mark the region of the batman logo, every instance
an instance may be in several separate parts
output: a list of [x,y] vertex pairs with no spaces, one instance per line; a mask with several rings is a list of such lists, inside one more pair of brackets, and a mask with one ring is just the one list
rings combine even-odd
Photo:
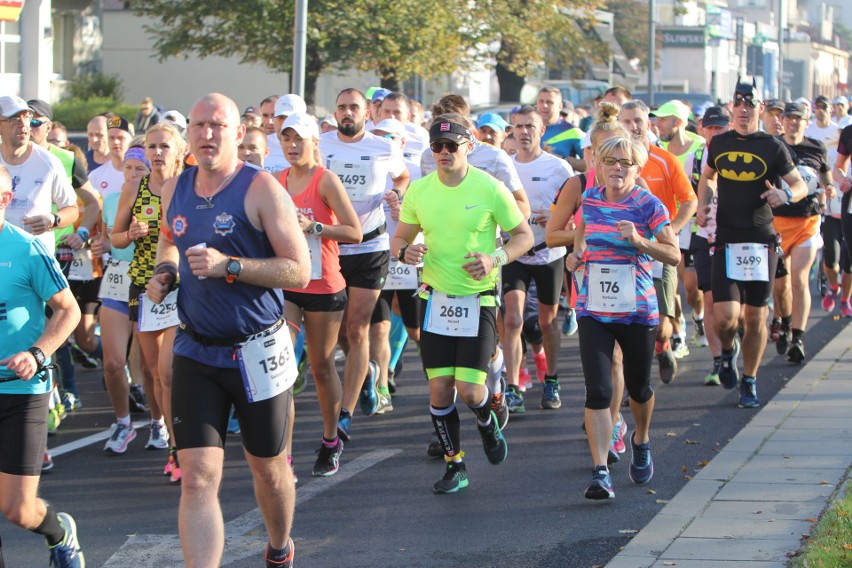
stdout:
[[746,152],[726,152],[717,157],[715,163],[717,170],[723,178],[735,181],[746,182],[762,178],[767,173],[768,169],[766,163],[758,156],[754,154]]

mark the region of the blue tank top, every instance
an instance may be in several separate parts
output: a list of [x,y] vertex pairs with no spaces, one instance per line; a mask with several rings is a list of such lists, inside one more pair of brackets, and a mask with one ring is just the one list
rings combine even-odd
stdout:
[[[247,190],[259,170],[243,166],[228,185],[211,199],[212,207],[194,192],[197,167],[191,167],[180,175],[167,215],[168,226],[180,254],[179,272],[178,313],[181,321],[197,333],[210,338],[227,338],[248,336],[271,326],[282,317],[284,310],[284,295],[282,290],[265,288],[237,281],[229,285],[224,278],[200,279],[193,275],[185,258],[187,248],[203,243],[229,256],[249,258],[270,258],[276,255],[265,234],[252,226],[246,213],[244,203]],[[233,347],[204,346],[190,338],[188,334],[179,331],[175,341],[174,353],[216,367],[237,368]]]

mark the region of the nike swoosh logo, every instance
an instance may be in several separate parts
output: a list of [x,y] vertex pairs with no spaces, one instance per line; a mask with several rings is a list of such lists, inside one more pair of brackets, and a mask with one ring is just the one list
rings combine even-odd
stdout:
[[465,206],[465,210],[469,210],[479,206],[481,204],[476,204],[474,205],[469,205]]

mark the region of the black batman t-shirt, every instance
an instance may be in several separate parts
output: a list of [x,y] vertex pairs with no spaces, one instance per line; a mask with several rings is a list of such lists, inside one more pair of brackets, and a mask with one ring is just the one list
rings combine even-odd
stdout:
[[780,178],[794,170],[794,165],[788,151],[782,142],[768,134],[760,132],[744,136],[733,130],[713,137],[709,144],[707,164],[717,171],[717,189],[718,195],[716,219],[717,223],[716,244],[753,242],[758,243],[775,244],[775,231],[772,224],[773,214],[766,200],[759,196],[767,190],[766,179],[775,187],[780,187]]

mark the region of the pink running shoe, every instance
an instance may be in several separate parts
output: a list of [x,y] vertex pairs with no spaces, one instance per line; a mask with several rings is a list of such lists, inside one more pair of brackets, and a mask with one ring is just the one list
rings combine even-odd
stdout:
[[830,289],[822,299],[822,303],[821,305],[822,309],[828,313],[831,313],[834,309],[836,304],[835,297],[837,293],[837,290]]
[[848,300],[841,300],[840,305],[841,314],[845,318],[852,318],[852,303]]
[[539,383],[544,383],[547,368],[546,357],[545,353],[542,349],[542,351],[533,355],[533,358],[536,370],[537,378]]
[[519,391],[524,392],[532,388],[533,385],[530,373],[526,368],[522,368],[519,372]]
[[619,414],[619,421],[615,426],[611,443],[612,449],[618,454],[622,454],[626,452],[626,445],[623,439],[627,431],[627,426],[622,414]]

